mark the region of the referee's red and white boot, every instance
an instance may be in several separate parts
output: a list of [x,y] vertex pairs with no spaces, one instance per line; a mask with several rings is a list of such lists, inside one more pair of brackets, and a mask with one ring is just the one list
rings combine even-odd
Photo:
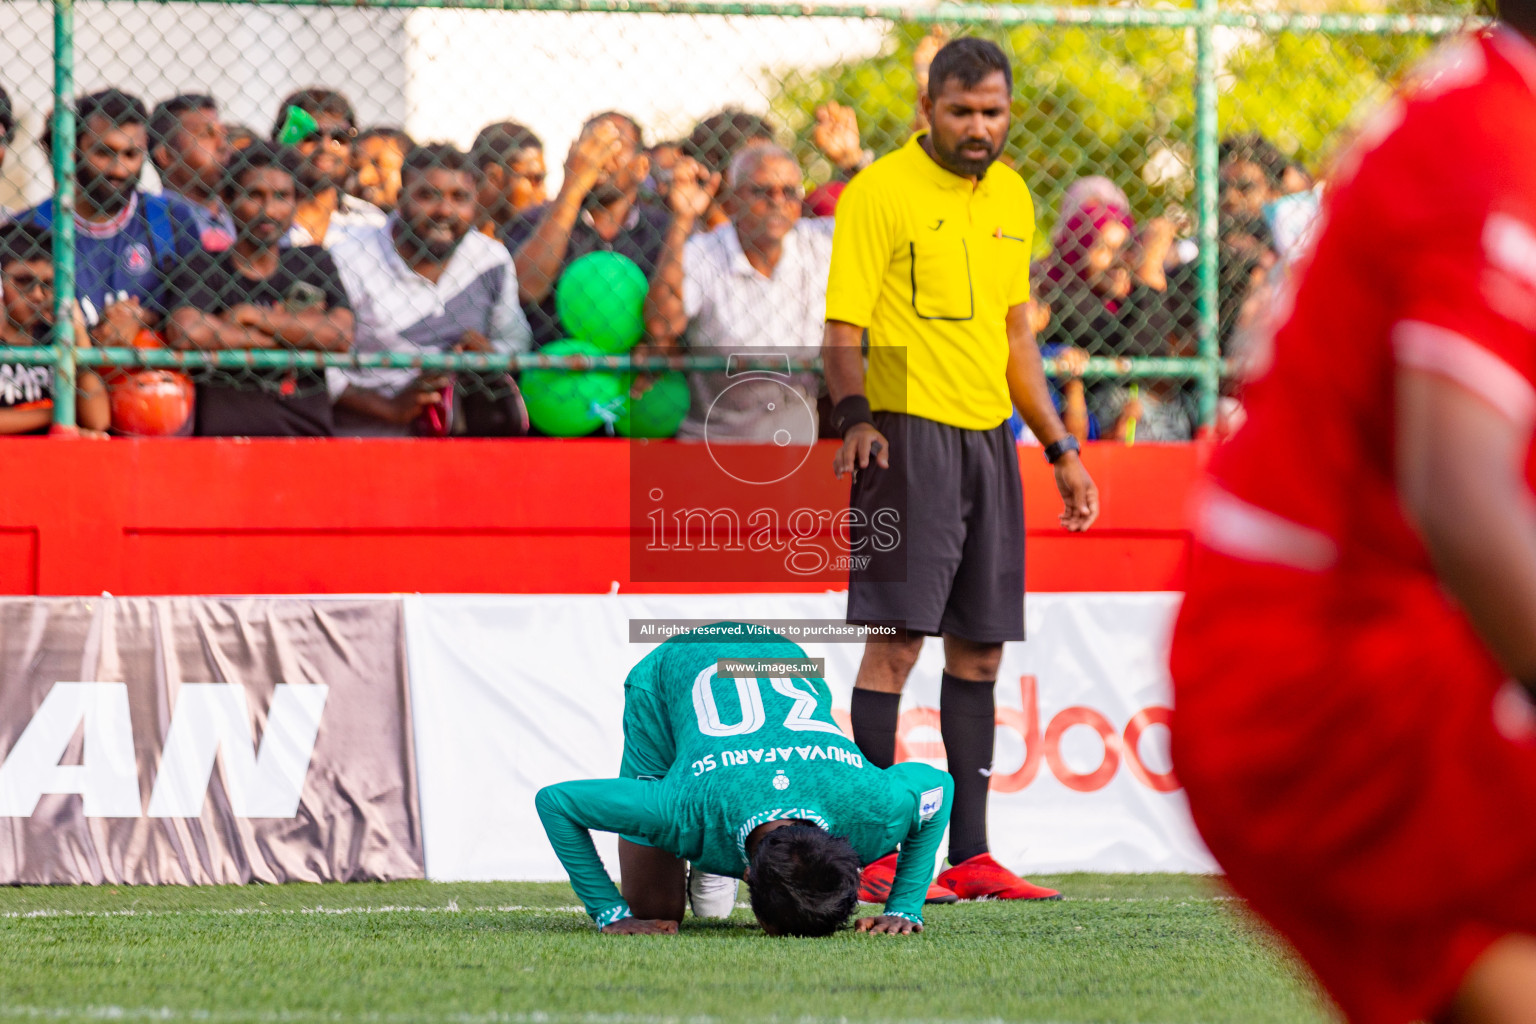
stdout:
[[[895,876],[897,860],[897,853],[892,853],[866,866],[862,871],[859,898],[861,902],[882,904],[887,901]],[[944,904],[956,902],[961,898],[942,885],[930,884],[925,900],[926,904]]]
[[1058,891],[1035,885],[1015,874],[996,862],[989,854],[985,853],[968,859],[941,872],[935,881],[954,893],[962,900],[999,899],[1058,900],[1062,897]]

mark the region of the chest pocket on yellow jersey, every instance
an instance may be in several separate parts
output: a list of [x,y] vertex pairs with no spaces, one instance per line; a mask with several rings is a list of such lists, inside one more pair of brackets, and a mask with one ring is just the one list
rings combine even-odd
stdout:
[[1023,283],[1020,278],[1029,274],[1030,266],[1030,245],[1022,236],[1007,234],[1000,230],[996,234],[978,242],[978,254],[983,256],[992,272],[988,284],[995,293],[987,292],[988,297],[1003,305],[1009,305],[1016,296],[1014,290]]
[[911,259],[911,299],[915,313],[921,318],[932,320],[963,321],[972,319],[975,314],[975,295],[970,263],[972,255],[965,239],[958,236],[944,237],[935,235],[908,243]]

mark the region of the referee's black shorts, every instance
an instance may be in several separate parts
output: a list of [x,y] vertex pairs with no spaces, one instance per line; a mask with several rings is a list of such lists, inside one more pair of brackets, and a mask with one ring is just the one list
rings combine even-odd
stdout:
[[[1006,424],[991,430],[969,430],[901,413],[875,412],[874,424],[890,442],[890,469],[880,469],[872,459],[869,468],[858,472],[849,501],[856,513],[850,531],[854,559],[850,580],[847,620],[851,624],[896,626],[917,634],[953,636],[985,644],[1024,639],[1024,541],[1023,500],[1015,440]],[[870,555],[869,564],[859,568],[858,555]],[[899,531],[888,528],[891,520],[900,520]]]

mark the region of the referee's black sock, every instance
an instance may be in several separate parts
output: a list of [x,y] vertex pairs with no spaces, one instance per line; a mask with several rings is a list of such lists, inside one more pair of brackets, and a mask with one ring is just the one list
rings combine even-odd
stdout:
[[945,672],[942,677],[940,704],[940,729],[948,760],[948,769],[954,780],[954,801],[950,822],[949,861],[953,866],[988,851],[986,814],[995,736],[995,680],[977,681],[962,679]]
[[887,769],[894,763],[896,735],[901,694],[854,688],[851,699],[850,714],[854,740],[865,760],[876,768]]

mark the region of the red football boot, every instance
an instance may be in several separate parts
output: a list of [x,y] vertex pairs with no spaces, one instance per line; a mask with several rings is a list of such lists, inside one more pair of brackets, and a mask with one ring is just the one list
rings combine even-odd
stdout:
[[1034,885],[1000,865],[988,854],[980,854],[951,867],[939,875],[936,882],[954,893],[962,900],[995,899],[1057,900],[1062,898],[1058,891]]
[[[861,902],[881,904],[887,901],[896,872],[897,854],[892,853],[866,866],[862,871],[859,898]],[[939,884],[930,884],[924,903],[931,904],[955,903],[961,898],[953,892]]]

